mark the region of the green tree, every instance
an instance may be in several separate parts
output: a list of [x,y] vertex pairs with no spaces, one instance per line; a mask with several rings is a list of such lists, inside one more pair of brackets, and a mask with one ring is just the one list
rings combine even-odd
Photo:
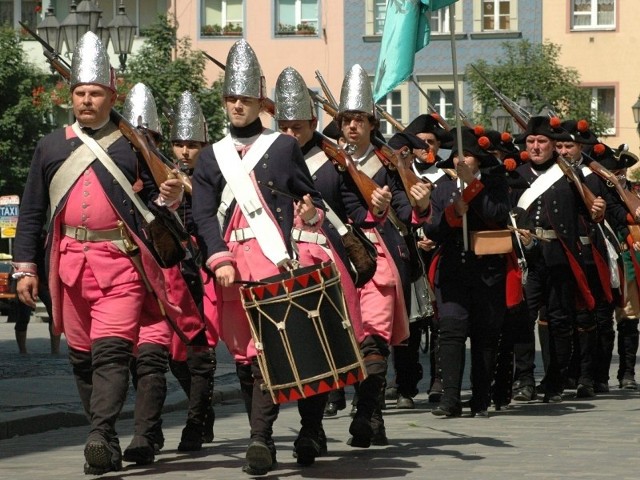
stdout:
[[51,81],[49,76],[24,60],[24,52],[19,38],[13,28],[0,28],[0,119],[0,162],[2,170],[0,177],[0,194],[22,194],[33,151],[38,139],[52,130],[49,105],[39,100],[39,95]]
[[[591,108],[591,91],[580,86],[580,76],[576,69],[560,65],[558,61],[561,49],[559,45],[551,43],[534,44],[526,40],[514,43],[506,42],[502,44],[503,54],[499,56],[497,62],[491,65],[484,60],[474,61],[474,66],[479,70],[504,94],[512,100],[516,101],[523,97],[527,99],[532,106],[531,111],[536,114],[546,107],[552,110],[561,118],[587,119],[592,130],[598,135],[612,126],[611,118],[604,114],[594,112]],[[499,103],[490,89],[474,69],[468,66],[466,74],[474,99],[482,108],[476,115],[476,119],[480,124],[491,125],[490,116]]]
[[[190,37],[177,38],[177,30],[174,23],[165,16],[160,16],[158,22],[149,27],[145,32],[145,42],[138,52],[131,57],[127,64],[126,81],[132,85],[138,82],[146,84],[153,92],[159,109],[174,108],[182,91],[189,90],[198,99],[208,124],[209,140],[214,141],[221,138],[226,122],[221,96],[221,80],[216,80],[210,85],[205,84],[204,71],[206,59],[201,52],[192,50]],[[163,133],[168,136],[170,129],[167,119],[162,117]]]

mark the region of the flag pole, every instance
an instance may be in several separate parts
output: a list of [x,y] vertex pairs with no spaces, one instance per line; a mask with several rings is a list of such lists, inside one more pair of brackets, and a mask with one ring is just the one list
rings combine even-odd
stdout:
[[[449,24],[451,39],[452,63],[452,67],[454,87],[454,110],[456,130],[456,139],[458,150],[458,157],[459,161],[464,161],[464,151],[462,141],[462,134],[461,129],[462,123],[460,115],[458,113],[460,104],[457,65],[456,45],[455,38],[455,27],[454,4],[449,4]],[[463,238],[463,243],[465,252],[469,249],[468,240],[468,235],[467,216],[465,212],[462,218]],[[464,182],[460,181],[460,190],[461,196],[465,187]]]

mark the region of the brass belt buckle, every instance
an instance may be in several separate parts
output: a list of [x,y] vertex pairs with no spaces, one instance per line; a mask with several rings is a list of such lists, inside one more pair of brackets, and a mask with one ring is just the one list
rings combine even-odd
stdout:
[[[79,227],[75,227],[75,230],[73,238],[77,241],[81,243],[83,243],[87,241],[88,233],[88,229],[84,226],[77,226]],[[79,232],[83,232],[82,237],[81,239],[79,236]]]

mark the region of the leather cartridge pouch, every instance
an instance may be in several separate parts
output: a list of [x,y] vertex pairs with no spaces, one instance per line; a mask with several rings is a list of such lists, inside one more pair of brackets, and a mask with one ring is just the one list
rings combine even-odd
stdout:
[[476,255],[484,255],[503,254],[511,252],[513,248],[512,239],[510,230],[505,229],[503,230],[497,230],[475,231],[471,232],[471,248]]
[[372,278],[376,270],[376,257],[377,255],[375,247],[362,233],[359,229],[355,229],[351,226],[348,226],[348,232],[344,234],[341,238],[346,251],[353,268],[355,276],[354,281],[356,287],[362,287]]
[[632,224],[628,225],[627,225],[632,238],[634,242],[640,242],[640,225]]

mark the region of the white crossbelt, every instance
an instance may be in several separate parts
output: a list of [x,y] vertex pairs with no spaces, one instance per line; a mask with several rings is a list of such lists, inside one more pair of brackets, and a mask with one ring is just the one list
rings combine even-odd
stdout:
[[235,242],[242,242],[251,239],[256,238],[256,237],[252,229],[248,227],[245,228],[235,229],[231,232],[229,240]]
[[540,237],[544,239],[556,239],[558,238],[556,232],[553,230],[545,230],[539,227],[535,229],[535,234],[539,237]]
[[377,235],[373,232],[363,232],[368,239],[370,241],[375,244],[378,243],[378,239]]
[[292,230],[291,235],[292,239],[296,241],[300,241],[304,242],[311,243],[323,246],[327,246],[328,244],[326,236],[320,233],[307,231],[294,227]]

